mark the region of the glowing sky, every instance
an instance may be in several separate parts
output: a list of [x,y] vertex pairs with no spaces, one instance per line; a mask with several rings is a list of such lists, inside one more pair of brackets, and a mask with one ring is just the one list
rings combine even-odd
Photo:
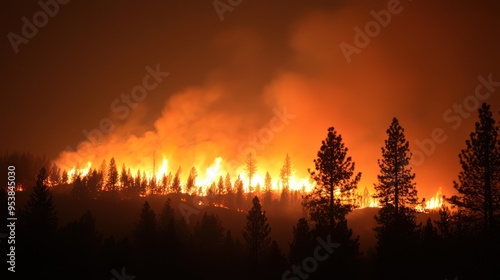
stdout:
[[[474,98],[478,85],[483,85],[478,95],[492,105],[495,119],[500,120],[500,87],[494,83],[500,82],[499,4],[495,1],[437,1],[294,1],[243,1],[222,14],[222,21],[212,1],[105,1],[72,1],[60,6],[32,38],[14,48],[11,42],[11,32],[21,36],[25,17],[33,22],[33,15],[43,9],[36,3],[1,3],[2,49],[0,53],[3,85],[1,119],[3,151],[29,151],[55,159],[69,146],[74,149],[85,137],[81,130],[99,129],[102,119],[109,119],[115,130],[104,134],[103,144],[90,153],[95,159],[114,155],[141,160],[155,150],[168,151],[170,157],[186,164],[209,164],[218,156],[239,161],[240,150],[249,148],[248,139],[257,135],[257,159],[262,169],[279,168],[288,152],[299,174],[307,174],[329,126],[334,126],[343,137],[358,171],[363,173],[360,187],[374,185],[378,169],[377,164],[392,117],[398,117],[415,154],[423,151],[416,143],[439,133],[441,142],[415,166],[417,185],[420,197],[431,197],[441,185],[445,194],[453,193],[452,182],[459,172],[458,155],[477,119]],[[143,83],[145,78],[156,66],[168,74],[133,108],[120,97]],[[283,110],[294,116],[278,123],[276,110],[283,116]],[[341,44],[352,46],[353,53],[345,56]]]

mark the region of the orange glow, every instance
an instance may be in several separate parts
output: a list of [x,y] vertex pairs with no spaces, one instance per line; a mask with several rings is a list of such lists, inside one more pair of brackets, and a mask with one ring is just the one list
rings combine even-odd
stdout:
[[[226,174],[230,174],[232,184],[239,177],[243,184],[244,192],[256,191],[258,185],[261,191],[265,189],[265,174],[267,170],[259,170],[253,176],[251,182],[252,185],[250,189],[248,175],[245,171],[245,167],[243,164],[235,168],[230,166],[221,156],[215,158],[209,166],[203,169],[201,166],[194,166],[198,170],[205,170],[199,173],[196,179],[195,189],[200,190],[200,194],[206,195],[209,188],[213,183],[217,184],[220,177],[225,179]],[[154,167],[154,163],[144,166],[143,162],[133,166],[134,159],[122,161],[116,160],[117,170],[119,174],[122,172],[120,168],[124,162],[126,168],[129,169],[134,179],[136,178],[136,174],[140,169],[141,177],[144,173],[146,178],[150,183],[155,177],[156,185],[160,185],[164,176],[167,176],[170,172],[173,177],[176,171],[168,169],[170,161],[163,155],[161,167],[157,168],[149,168]],[[290,191],[309,192],[314,188],[315,183],[308,177],[299,177],[293,172],[289,179],[289,185]],[[81,168],[76,165],[71,166],[68,172],[68,183],[72,183],[76,176],[85,176],[98,164],[88,161],[86,167]],[[278,169],[273,173],[269,172],[272,178],[271,185],[271,189],[275,192],[281,192],[283,188]],[[183,188],[189,174],[188,172],[181,172],[181,185]],[[57,164],[63,168],[66,161],[63,157]],[[151,194],[147,190],[144,195]],[[118,185],[122,184],[119,181]]]
[[76,166],[73,166],[68,172],[68,182],[72,182],[74,177],[77,176],[86,176],[90,170],[91,166],[92,168],[92,164],[89,160],[87,163],[87,166],[84,168],[80,168]]

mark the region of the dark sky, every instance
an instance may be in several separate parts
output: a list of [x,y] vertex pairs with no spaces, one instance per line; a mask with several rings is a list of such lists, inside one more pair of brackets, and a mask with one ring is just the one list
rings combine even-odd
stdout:
[[[354,1],[244,1],[219,16],[212,1],[72,1],[60,5],[44,23],[42,8],[36,1],[3,1],[1,9],[2,106],[2,152],[25,151],[45,155],[63,165],[75,164],[62,152],[69,147],[73,149],[86,138],[81,130],[98,129],[102,119],[109,120],[116,128],[110,133],[104,133],[101,145],[88,147],[80,146],[80,158],[95,165],[112,156],[134,167],[151,161],[153,152],[167,157],[173,169],[180,165],[186,170],[195,165],[206,169],[218,155],[226,162],[241,160],[242,151],[248,148],[248,138],[257,135],[257,159],[261,170],[277,170],[282,163],[286,153],[290,154],[299,175],[306,175],[329,126],[334,126],[343,137],[358,170],[363,173],[361,187],[374,185],[378,171],[377,162],[392,118],[397,117],[404,128],[414,154],[424,155],[416,143],[432,136],[433,130],[438,129],[446,138],[415,165],[419,195],[429,197],[442,185],[444,194],[453,193],[452,182],[459,172],[458,155],[477,119],[475,90],[480,83],[478,77],[500,82],[500,8],[497,1]],[[120,98],[142,84],[148,67],[170,73],[132,109]],[[495,119],[500,120],[500,86],[490,86],[491,93],[483,86],[478,95],[492,106]],[[270,130],[277,113],[285,109],[292,116],[278,129]],[[23,39],[23,17],[33,24],[33,15],[40,26],[36,32],[25,27],[28,37]],[[358,47],[347,59],[340,45]],[[366,26],[372,37],[356,37],[357,29],[365,33]],[[393,12],[389,19],[385,16],[388,9]],[[464,106],[462,115],[457,110],[458,106]],[[374,23],[377,16],[383,25]]]

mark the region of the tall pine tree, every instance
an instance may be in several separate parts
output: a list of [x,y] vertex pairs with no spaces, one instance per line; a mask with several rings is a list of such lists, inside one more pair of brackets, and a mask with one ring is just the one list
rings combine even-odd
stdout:
[[266,256],[269,252],[270,246],[272,241],[270,236],[271,228],[267,220],[266,211],[262,210],[260,202],[257,196],[252,199],[253,207],[248,211],[246,227],[244,227],[243,236],[247,244],[251,257],[251,265],[255,268],[260,268],[261,262]]
[[48,175],[45,168],[41,168],[35,185],[25,207],[24,211],[20,214],[22,223],[19,242],[21,248],[20,259],[20,266],[19,270],[27,272],[32,271],[36,277],[53,275],[52,274],[56,264],[55,248],[56,240],[56,232],[58,228],[58,220],[51,193],[47,186]]
[[[354,174],[355,164],[347,154],[348,149],[344,144],[341,135],[337,133],[333,127],[329,127],[326,139],[322,141],[322,144],[314,161],[315,167],[314,171],[309,170],[310,176],[317,182],[312,192],[306,195],[303,204],[308,211],[310,218],[313,223],[316,235],[324,237],[335,232],[338,225],[345,221],[345,217],[353,208],[353,204],[349,203],[354,192],[361,177],[361,173]],[[337,240],[341,243],[347,240]],[[350,240],[350,235],[346,238]]]
[[397,278],[397,269],[388,269],[384,266],[393,266],[403,270],[403,266],[407,265],[409,270],[410,259],[415,255],[416,243],[418,239],[419,229],[416,223],[416,214],[415,207],[418,202],[416,186],[414,182],[415,175],[410,164],[412,154],[409,150],[409,142],[406,140],[403,127],[399,123],[398,119],[394,117],[391,124],[387,131],[388,137],[382,150],[382,159],[378,160],[380,171],[378,178],[378,184],[375,184],[376,193],[373,197],[379,200],[379,204],[381,208],[375,218],[378,224],[375,229],[378,243],[377,247],[379,258],[382,262],[380,267],[384,272],[384,277],[388,279]]
[[449,202],[459,207],[463,212],[472,222],[469,226],[479,228],[493,239],[495,230],[496,230],[500,221],[500,149],[499,126],[493,118],[488,104],[483,103],[479,110],[479,122],[476,123],[474,132],[470,134],[470,139],[466,140],[466,148],[461,151],[459,155],[460,164],[462,168],[458,176],[458,181],[453,182],[454,188],[458,191],[458,195],[452,196]]

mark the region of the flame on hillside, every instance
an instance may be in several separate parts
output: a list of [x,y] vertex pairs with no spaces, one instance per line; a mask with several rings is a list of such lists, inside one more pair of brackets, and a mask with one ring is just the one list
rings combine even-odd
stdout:
[[[201,190],[200,194],[206,195],[209,189],[213,184],[217,184],[221,177],[225,180],[227,174],[229,174],[233,184],[237,178],[242,181],[244,192],[247,193],[253,191],[258,188],[263,191],[266,186],[265,177],[265,172],[259,172],[255,173],[250,181],[244,165],[239,166],[236,170],[231,170],[229,165],[225,163],[222,157],[216,157],[210,166],[205,168],[203,172],[198,171],[195,188]],[[161,185],[166,176],[174,176],[178,169],[172,170],[169,169],[169,160],[164,156],[161,164],[158,169],[152,163],[150,168],[146,168],[139,166],[130,166],[125,163],[122,163],[135,180],[138,174],[146,178],[148,184]],[[310,178],[299,178],[293,171],[289,179],[289,190],[293,191],[310,192],[315,184]],[[71,167],[67,173],[68,177],[68,183],[72,183],[77,176],[84,177],[94,170],[103,171],[89,160],[83,169],[77,165]],[[277,172],[271,176],[271,190],[276,191],[281,191],[283,187],[281,180]],[[188,176],[188,172],[183,173],[181,168],[180,184],[183,191],[186,191],[185,187]],[[120,162],[116,162],[117,170],[120,177],[122,172]],[[152,193],[147,191],[141,196],[145,196]],[[122,186],[119,180],[117,184],[118,189]],[[105,168],[104,173],[109,172]],[[200,168],[195,169],[200,170]]]

